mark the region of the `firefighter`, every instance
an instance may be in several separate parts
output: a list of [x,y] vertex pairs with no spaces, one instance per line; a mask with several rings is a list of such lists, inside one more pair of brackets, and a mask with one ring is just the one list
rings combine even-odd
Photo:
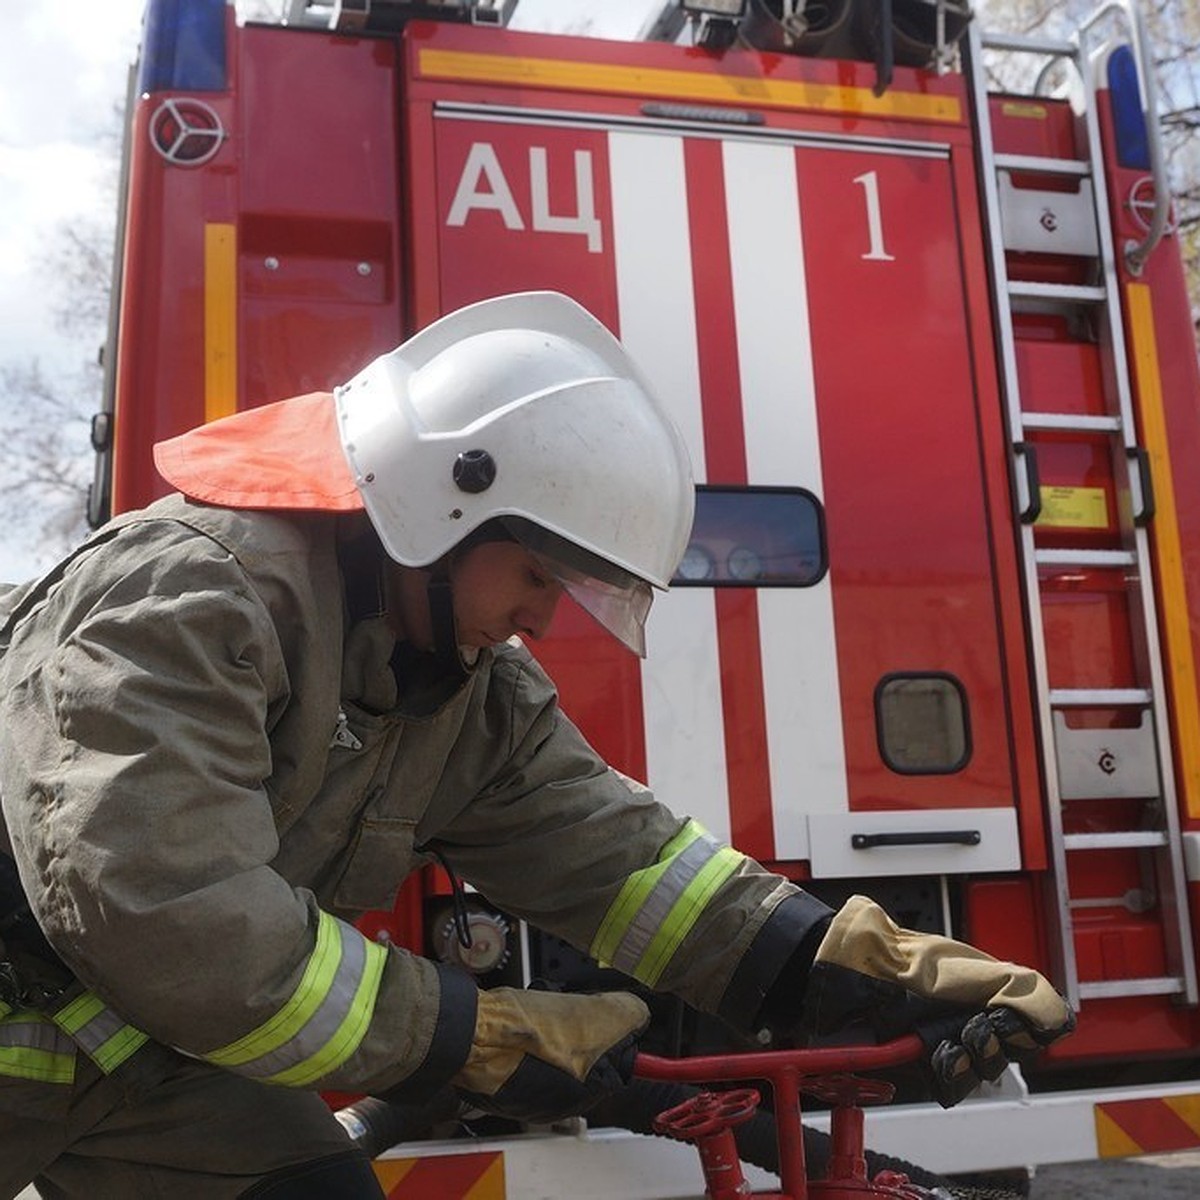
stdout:
[[564,591],[638,654],[653,588],[666,588],[689,538],[694,492],[684,445],[618,341],[576,303],[550,292],[489,299],[440,319],[338,389],[249,410],[158,445],[155,462],[176,493],[111,522],[44,577],[3,597],[0,888],[0,1194],[35,1180],[45,1196],[345,1197],[380,1194],[318,1092],[336,1088],[415,1101],[449,1084],[479,1106],[527,1120],[579,1112],[626,1079],[648,1009],[634,994],[479,989],[466,973],[363,937],[353,922],[365,910],[389,906],[410,870],[438,861],[500,906],[659,991],[669,992],[745,1031],[830,1030],[858,1017],[885,1034],[944,1017],[931,1067],[935,1091],[946,1104],[1071,1028],[1071,1010],[1040,975],[943,938],[902,930],[863,897],[835,911],[713,837],[601,762],[558,708],[553,687],[520,640],[542,636]]

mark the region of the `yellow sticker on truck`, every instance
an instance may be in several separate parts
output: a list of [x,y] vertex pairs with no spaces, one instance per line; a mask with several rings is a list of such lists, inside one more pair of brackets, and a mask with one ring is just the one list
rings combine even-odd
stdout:
[[1036,523],[1040,526],[1080,529],[1106,529],[1109,525],[1108,505],[1105,489],[1101,487],[1044,486],[1040,488],[1041,513]]

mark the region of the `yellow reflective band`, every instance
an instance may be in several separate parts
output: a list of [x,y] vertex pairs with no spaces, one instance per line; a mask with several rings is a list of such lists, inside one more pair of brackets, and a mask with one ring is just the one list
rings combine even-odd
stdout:
[[1126,289],[1133,366],[1137,387],[1142,435],[1155,485],[1155,516],[1149,527],[1157,558],[1160,612],[1163,624],[1165,645],[1164,664],[1169,675],[1178,745],[1177,758],[1178,780],[1187,817],[1200,818],[1200,698],[1197,691],[1197,670],[1193,654],[1186,581],[1169,434],[1167,427],[1156,337],[1152,294],[1148,284],[1130,283]]
[[657,863],[631,875],[607,913],[592,944],[591,952],[603,965],[612,966],[653,987],[659,981],[672,958],[697,922],[717,890],[745,862],[745,856],[711,837],[698,822],[691,820],[661,851]]
[[474,83],[573,89],[619,94],[778,107],[961,123],[962,110],[958,97],[890,88],[880,95],[872,88],[794,80],[777,80],[761,76],[620,65],[428,48],[418,51],[419,71],[423,77]]
[[30,1010],[10,1010],[10,1015],[0,1018],[0,1075],[56,1084],[70,1084],[74,1080],[76,1056],[73,1042],[49,1020]]
[[336,975],[341,955],[341,940],[335,919],[322,911],[319,920],[316,943],[300,982],[287,1003],[269,1020],[237,1041],[203,1056],[209,1061],[220,1066],[234,1067],[248,1063],[272,1051],[298,1034],[323,1001]]
[[337,1031],[321,1051],[291,1069],[267,1077],[267,1082],[297,1087],[307,1086],[340,1066],[357,1050],[371,1021],[387,955],[386,949],[377,943],[367,940],[367,963],[351,1006]]
[[316,945],[297,990],[277,1014],[245,1037],[204,1057],[215,1064],[231,1068],[263,1082],[301,1087],[311,1085],[338,1068],[358,1049],[372,1019],[388,950],[326,913],[320,913]]
[[72,1037],[103,1072],[109,1074],[129,1058],[149,1040],[147,1035],[127,1024],[94,993],[86,991],[50,1016],[56,1025]]
[[110,1073],[129,1058],[143,1045],[149,1040],[147,1035],[129,1025],[122,1025],[117,1031],[94,1048],[83,1046],[93,1060],[106,1074]]
[[85,992],[72,1000],[60,1010],[53,1014],[53,1019],[57,1025],[69,1034],[73,1035],[104,1009],[104,1002],[93,992]]
[[708,860],[676,903],[634,971],[634,977],[651,987],[657,983],[671,958],[691,930],[716,891],[739,867],[745,856],[726,846]]
[[0,1046],[0,1075],[45,1083],[70,1084],[74,1082],[75,1066],[75,1053],[59,1053],[19,1047]]
[[235,224],[209,223],[204,226],[204,387],[205,421],[212,421],[237,412],[237,230]]
[[627,879],[605,916],[590,946],[590,954],[603,965],[610,965],[622,938],[647,899],[668,869],[675,857],[703,835],[703,828],[695,820],[689,820],[680,831],[661,850],[656,864],[633,873]]

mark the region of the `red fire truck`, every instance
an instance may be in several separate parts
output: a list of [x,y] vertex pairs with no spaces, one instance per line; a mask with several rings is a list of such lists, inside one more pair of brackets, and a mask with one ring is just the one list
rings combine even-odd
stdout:
[[[1200,919],[1200,489],[1200,389],[1192,322],[1162,163],[1142,22],[1130,3],[1110,3],[1062,42],[988,33],[953,0],[665,3],[636,42],[518,32],[506,26],[513,0],[288,0],[283,18],[255,23],[224,0],[150,0],[131,96],[117,279],[91,516],[94,522],[159,495],[151,444],[240,408],[335,384],[445,311],[494,294],[545,287],[570,293],[608,324],[642,363],[686,435],[698,480],[697,525],[671,593],[657,604],[641,663],[566,604],[537,653],[560,686],[564,706],[608,760],[737,846],[831,901],[864,891],[909,926],[942,930],[1047,972],[1079,1009],[1078,1033],[948,1114],[915,1099],[871,1116],[872,1146],[947,1173],[1173,1149],[1200,1144],[1200,1020],[1194,923]],[[696,1167],[686,1147],[579,1123],[566,1130],[404,1144],[379,1166],[394,1195],[661,1198],[695,1190]],[[449,905],[436,873],[407,885],[396,911],[367,919],[378,937],[462,961],[486,984],[543,978],[577,987],[603,969],[470,895],[471,950],[448,933]],[[723,1031],[671,1004],[657,1012],[656,1044],[675,1054],[721,1051]],[[1025,94],[989,92],[988,77],[1015,60],[1027,65]]]

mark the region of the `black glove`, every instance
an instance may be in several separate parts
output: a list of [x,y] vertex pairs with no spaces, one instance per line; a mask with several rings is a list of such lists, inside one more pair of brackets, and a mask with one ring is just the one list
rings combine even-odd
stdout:
[[637,1038],[650,1022],[647,1006],[631,993],[617,992],[586,995],[498,988],[480,992],[473,1044],[466,1064],[451,1081],[465,1100],[489,1113],[541,1123],[583,1113],[598,1101],[629,1082],[632,1074]]
[[930,1048],[934,1095],[945,1108],[955,1105],[985,1080],[996,1080],[1010,1061],[1024,1061],[1074,1028],[1075,1016],[1065,999],[1037,971],[998,960],[962,942],[900,928],[871,900],[855,895],[832,917],[812,964],[804,994],[804,1025],[815,1034],[830,1033],[860,1019],[867,1022],[880,1038],[916,1031]]

